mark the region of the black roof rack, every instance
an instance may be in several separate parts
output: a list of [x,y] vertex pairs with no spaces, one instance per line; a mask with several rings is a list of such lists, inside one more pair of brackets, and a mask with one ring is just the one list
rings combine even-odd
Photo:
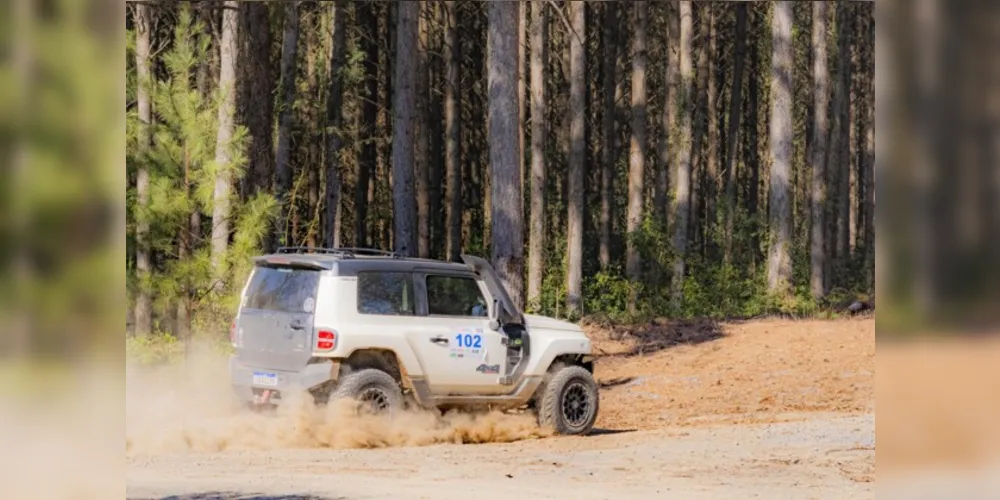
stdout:
[[297,254],[308,253],[338,255],[347,258],[353,258],[360,255],[369,255],[399,258],[402,256],[396,252],[367,248],[356,248],[352,247],[336,248],[310,247],[297,246],[295,247],[281,247],[276,250],[276,253],[280,254],[299,253]]

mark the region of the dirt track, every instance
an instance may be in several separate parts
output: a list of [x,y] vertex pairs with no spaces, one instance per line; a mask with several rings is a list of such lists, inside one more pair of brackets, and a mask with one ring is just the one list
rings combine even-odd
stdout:
[[[442,444],[375,449],[330,449],[372,445],[371,439],[346,443],[343,439],[331,439],[325,448],[303,448],[272,440],[261,446],[251,440],[211,440],[211,446],[200,446],[192,439],[191,420],[181,438],[188,446],[144,447],[135,428],[140,428],[127,403],[127,494],[129,498],[309,498],[648,498],[653,497],[694,498],[860,498],[874,496],[875,461],[874,378],[874,323],[871,319],[831,322],[763,321],[737,325],[700,324],[613,331],[592,328],[590,332],[604,357],[599,361],[597,377],[604,384],[599,432],[589,437],[528,439],[510,443]],[[463,431],[460,438],[434,436],[432,442],[510,440],[519,435],[492,432],[502,425],[488,421],[475,424],[492,430],[486,434]],[[170,441],[173,435],[164,431],[157,444]],[[242,436],[256,427],[239,427]]]

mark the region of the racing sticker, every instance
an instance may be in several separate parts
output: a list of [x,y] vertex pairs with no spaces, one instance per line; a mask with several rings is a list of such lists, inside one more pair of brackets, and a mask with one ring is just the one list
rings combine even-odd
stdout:
[[465,358],[483,355],[486,351],[485,346],[483,341],[482,328],[462,329],[454,334],[451,339],[453,341],[449,350],[449,354],[451,358]]

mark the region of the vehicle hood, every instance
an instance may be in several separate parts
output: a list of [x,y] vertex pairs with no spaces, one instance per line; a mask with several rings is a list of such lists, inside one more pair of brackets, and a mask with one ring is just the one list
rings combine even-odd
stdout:
[[582,329],[576,324],[544,316],[529,314],[524,314],[526,325],[529,331],[540,329],[561,331],[564,332],[573,332],[583,334]]

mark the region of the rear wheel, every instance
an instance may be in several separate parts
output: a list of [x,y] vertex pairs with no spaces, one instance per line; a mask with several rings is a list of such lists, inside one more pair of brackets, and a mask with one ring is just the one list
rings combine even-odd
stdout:
[[353,399],[361,404],[362,411],[380,414],[393,414],[403,408],[403,397],[398,384],[392,376],[380,370],[372,368],[367,368],[347,374],[340,379],[336,389],[330,396],[330,400],[347,399]]
[[540,424],[554,429],[557,433],[569,435],[584,434],[591,430],[596,420],[599,406],[599,397],[597,385],[590,372],[579,366],[565,366],[553,372],[543,388],[543,393],[540,398],[538,415]]

